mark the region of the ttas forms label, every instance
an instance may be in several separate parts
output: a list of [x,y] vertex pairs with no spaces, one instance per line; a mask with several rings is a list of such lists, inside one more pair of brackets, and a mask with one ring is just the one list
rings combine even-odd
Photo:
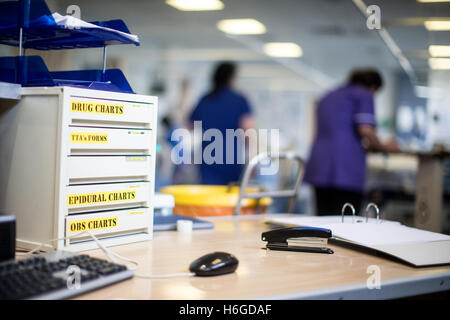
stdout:
[[73,144],[107,144],[108,142],[108,134],[106,133],[84,132],[71,132],[70,135],[70,143]]

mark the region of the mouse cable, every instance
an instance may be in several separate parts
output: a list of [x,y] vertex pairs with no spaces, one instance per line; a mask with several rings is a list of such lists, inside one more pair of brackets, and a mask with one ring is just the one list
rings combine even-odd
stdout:
[[[122,256],[105,247],[98,239],[98,238],[89,231],[86,231],[96,243],[101,250],[114,262],[119,263],[114,257],[118,258],[118,259],[129,262],[135,265],[135,267],[129,269],[133,271],[139,270],[140,266],[138,262]],[[159,275],[145,274],[139,274],[135,273],[136,277],[148,279],[162,279],[166,278],[179,277],[194,276],[196,273],[183,273],[163,274]]]
[[[98,238],[89,231],[84,231],[74,235],[66,237],[51,239],[41,243],[37,247],[30,251],[15,253],[19,256],[24,256],[31,255],[39,251],[46,244],[51,243],[55,241],[62,240],[67,240],[81,235],[87,233],[96,243],[99,249],[101,249],[106,256],[113,262],[118,264],[119,262],[117,259],[131,263],[136,266],[132,268],[128,268],[132,271],[137,271],[140,267],[139,263],[136,261],[122,256],[105,247],[98,239]],[[148,279],[160,279],[178,277],[182,277],[195,276],[195,273],[185,272],[187,273],[182,273],[162,274],[158,275],[146,274],[139,274],[135,273],[136,277]]]
[[[92,232],[86,231],[108,257],[113,261],[117,263],[114,258],[115,257],[116,257],[121,260],[129,262],[135,264],[136,268],[130,268],[130,270],[135,271],[139,269],[140,267],[138,262],[122,256],[103,246],[96,236],[91,233]],[[135,276],[140,278],[151,279],[160,279],[178,277],[194,276],[196,274],[194,273],[183,273],[163,274],[159,275],[145,274],[139,274],[135,273]]]

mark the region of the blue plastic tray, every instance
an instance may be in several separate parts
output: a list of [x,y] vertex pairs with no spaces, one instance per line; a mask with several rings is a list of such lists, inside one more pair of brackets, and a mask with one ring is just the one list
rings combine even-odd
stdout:
[[[138,46],[139,42],[128,38],[124,36],[111,31],[93,28],[78,28],[70,29],[57,25],[50,12],[46,4],[43,0],[20,0],[18,1],[12,1],[0,2],[0,44],[12,46],[19,46],[19,31],[21,27],[23,31],[23,38],[22,47],[39,50],[52,50],[103,47],[106,45],[119,44],[133,44]],[[131,34],[125,23],[121,20],[112,20],[110,21],[98,21],[90,23],[100,26]]]

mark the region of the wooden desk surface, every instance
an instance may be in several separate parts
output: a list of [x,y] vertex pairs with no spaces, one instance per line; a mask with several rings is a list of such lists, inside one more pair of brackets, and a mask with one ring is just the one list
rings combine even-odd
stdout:
[[[243,217],[212,220],[215,224],[215,230],[194,230],[191,236],[172,231],[155,232],[153,241],[110,247],[114,252],[139,262],[141,266],[136,274],[161,274],[187,272],[189,264],[201,255],[216,251],[232,252],[239,260],[239,266],[236,273],[214,277],[188,277],[150,280],[137,277],[78,297],[77,299],[263,299],[320,298],[343,299],[391,298],[428,293],[450,289],[450,266],[416,268],[377,256],[330,244],[335,253],[331,255],[321,254],[263,250],[265,243],[260,240],[261,232],[269,229],[263,223],[265,217]],[[368,289],[366,283],[369,276],[366,269],[372,265],[379,266],[381,273],[381,289]],[[90,255],[105,258],[104,254],[98,249],[85,252]]]

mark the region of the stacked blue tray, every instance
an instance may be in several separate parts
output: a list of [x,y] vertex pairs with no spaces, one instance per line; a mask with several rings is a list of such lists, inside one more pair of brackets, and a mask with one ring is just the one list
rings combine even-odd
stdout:
[[[41,0],[0,1],[0,44],[28,49],[43,50],[54,50],[104,47],[117,44],[130,44],[139,45],[139,40],[131,34],[125,23],[121,20],[102,21],[90,22],[91,24],[105,28],[86,27],[82,26],[74,28],[69,28],[57,24],[45,2]],[[58,86],[63,85],[76,86],[93,89],[134,93],[122,72],[118,69],[104,70],[90,70],[55,72],[49,72],[44,62],[40,56],[19,56],[17,57],[0,57],[0,81],[16,83],[25,86]]]

